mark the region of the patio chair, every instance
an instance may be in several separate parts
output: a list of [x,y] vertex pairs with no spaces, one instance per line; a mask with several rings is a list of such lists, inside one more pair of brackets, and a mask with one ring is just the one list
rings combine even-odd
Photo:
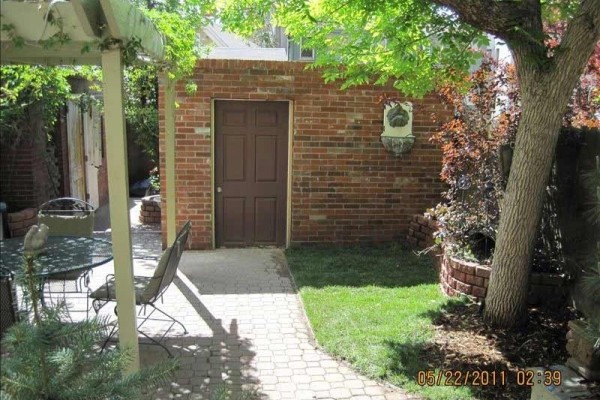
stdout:
[[[76,198],[64,197],[51,200],[41,205],[38,212],[38,223],[47,225],[49,228],[49,236],[67,236],[92,237],[93,233],[95,218],[95,207],[84,201]],[[90,278],[89,275],[91,270],[80,270],[58,274],[54,274],[46,278],[45,284],[48,294],[47,298],[52,299],[52,293],[59,292],[63,294],[72,293],[83,293],[85,287],[87,290],[86,297],[86,314],[89,309],[88,296],[90,291],[88,287]],[[52,285],[62,284],[62,290],[52,290]],[[67,284],[74,284],[74,289],[67,289]],[[62,298],[66,301],[66,296]]]
[[[143,318],[137,327],[138,332],[153,343],[162,347],[171,356],[171,352],[161,342],[175,324],[179,324],[187,335],[188,331],[182,323],[159,308],[156,303],[163,295],[174,279],[191,227],[191,222],[187,221],[178,233],[173,245],[164,251],[154,272],[152,277],[134,276],[134,284],[136,305],[141,306],[138,316],[143,313]],[[106,279],[106,283],[91,293],[93,307],[96,313],[109,302],[116,300],[114,275],[110,274]],[[150,318],[155,311],[170,319],[171,323],[164,333],[158,340],[144,332],[141,328]],[[117,326],[115,325],[106,340],[102,348],[104,348],[116,332]],[[146,306],[152,307],[151,313],[146,314]],[[117,310],[115,305],[115,315]]]

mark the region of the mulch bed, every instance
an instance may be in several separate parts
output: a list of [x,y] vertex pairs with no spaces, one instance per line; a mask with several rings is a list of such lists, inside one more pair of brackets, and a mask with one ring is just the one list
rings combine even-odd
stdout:
[[[490,328],[482,323],[479,306],[475,304],[460,304],[443,311],[434,321],[437,331],[435,340],[423,350],[421,355],[431,368],[437,368],[450,371],[459,371],[455,375],[464,379],[466,371],[489,371],[491,376],[491,371],[496,371],[496,386],[490,385],[472,386],[478,399],[492,400],[501,399],[529,399],[531,392],[530,387],[517,385],[517,371],[529,367],[548,367],[559,364],[564,364],[568,357],[566,350],[566,337],[568,320],[576,318],[574,312],[566,307],[557,307],[551,310],[545,309],[530,309],[529,322],[524,328],[510,331]],[[593,392],[593,398],[600,398],[600,387],[596,385],[589,385]],[[505,384],[499,384],[501,372],[505,375]]]

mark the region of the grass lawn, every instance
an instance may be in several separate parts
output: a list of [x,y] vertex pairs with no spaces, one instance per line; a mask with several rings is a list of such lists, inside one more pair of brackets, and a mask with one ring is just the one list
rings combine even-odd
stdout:
[[432,338],[434,333],[432,318],[450,301],[443,296],[439,288],[437,274],[429,258],[425,256],[419,257],[398,246],[368,247],[330,247],[292,248],[286,252],[289,265],[299,290],[318,342],[330,354],[348,361],[358,370],[369,377],[382,379],[428,398],[453,400],[474,398],[468,387],[422,387],[416,384],[417,371],[435,368],[421,359],[423,349]]

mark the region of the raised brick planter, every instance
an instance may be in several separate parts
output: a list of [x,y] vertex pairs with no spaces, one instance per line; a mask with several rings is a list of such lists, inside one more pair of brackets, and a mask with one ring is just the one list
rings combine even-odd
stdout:
[[[441,265],[440,278],[443,291],[448,295],[453,296],[461,294],[467,295],[478,300],[485,298],[489,281],[491,270],[490,266],[462,260],[444,254],[441,261]],[[538,273],[532,273],[530,277],[530,285],[528,301],[530,305],[536,305],[552,303],[559,303],[565,300],[566,292],[564,277],[558,274]]]
[[27,232],[31,226],[37,224],[37,208],[28,208],[21,211],[7,214],[7,219],[9,232],[11,237],[15,237],[24,236]]
[[413,216],[409,226],[407,237],[407,242],[412,246],[421,249],[425,249],[431,247],[435,244],[433,235],[438,229],[438,222],[419,214]]
[[161,213],[160,196],[150,196],[142,198],[142,203],[140,215],[139,219],[142,224],[159,224],[161,221]]
[[435,246],[434,238],[434,234],[438,229],[438,224],[436,220],[433,220],[420,214],[417,214],[412,217],[406,239],[407,243],[414,248],[421,250],[427,249],[427,253],[431,255],[435,266],[439,273],[441,270],[441,261],[443,254],[439,246]]

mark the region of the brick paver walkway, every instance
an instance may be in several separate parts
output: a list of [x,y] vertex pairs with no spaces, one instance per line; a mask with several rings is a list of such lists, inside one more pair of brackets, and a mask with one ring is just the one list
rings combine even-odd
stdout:
[[182,361],[188,366],[179,374],[177,383],[191,392],[190,398],[202,398],[220,385],[227,384],[235,391],[242,387],[255,389],[263,398],[276,399],[408,399],[412,397],[367,379],[327,355],[316,347],[298,296],[293,287],[282,250],[272,249],[229,249],[205,252],[189,252],[184,254],[180,268],[183,273],[176,286],[189,303],[186,311],[181,310],[179,316],[184,318],[190,331],[189,338],[180,338]]
[[[184,252],[180,266],[180,275],[166,293],[163,304],[157,304],[185,324],[189,332],[185,336],[180,328],[175,328],[168,333],[165,343],[180,361],[181,367],[169,386],[161,389],[149,397],[153,399],[214,399],[214,394],[220,390],[228,390],[231,394],[230,399],[239,399],[243,388],[255,392],[254,398],[267,399],[327,399],[382,400],[418,398],[366,378],[318,349],[306,320],[299,297],[292,284],[283,252],[277,249],[226,249],[200,252]],[[157,234],[137,232],[134,237],[134,247],[138,255],[160,254],[160,241]],[[166,352],[158,346],[140,345],[142,365],[148,365],[167,358]],[[112,272],[112,264],[94,270],[92,287],[103,283],[105,274]],[[157,335],[161,335],[168,324],[152,319],[144,331]],[[155,264],[146,260],[136,260],[136,274],[151,274]],[[105,307],[102,312],[111,312],[113,307]]]

